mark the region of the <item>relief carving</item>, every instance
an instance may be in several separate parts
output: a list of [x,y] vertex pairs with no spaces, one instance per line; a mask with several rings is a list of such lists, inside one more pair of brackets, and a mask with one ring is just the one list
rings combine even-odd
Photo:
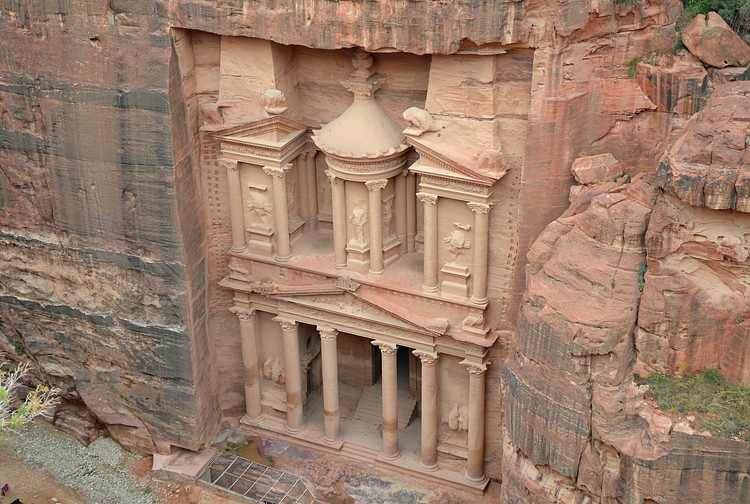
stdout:
[[482,314],[476,315],[469,315],[463,319],[463,326],[472,328],[483,329],[484,327],[484,318]]
[[471,230],[471,225],[465,225],[458,222],[453,223],[454,228],[448,236],[443,238],[443,241],[448,244],[450,253],[452,258],[452,262],[456,262],[459,256],[463,254],[467,250],[471,248],[471,242],[469,241],[467,232]]
[[428,111],[415,107],[410,107],[403,112],[403,118],[409,125],[405,133],[407,133],[419,136],[426,132],[438,131],[439,127],[437,123]]
[[382,201],[382,209],[383,213],[382,222],[382,236],[385,238],[395,235],[395,225],[393,217],[393,206],[395,198],[392,194],[389,197]]
[[352,237],[350,243],[355,246],[364,247],[367,243],[367,235],[368,213],[366,207],[362,205],[356,205],[349,220],[352,226]]
[[275,89],[269,89],[264,92],[260,99],[260,103],[268,115],[280,115],[289,108],[287,107],[286,98],[282,91]]
[[297,217],[299,214],[296,185],[296,181],[292,180],[287,183],[286,188],[287,199],[288,209],[288,213],[289,217]]
[[449,428],[455,432],[466,431],[468,430],[468,409],[466,405],[455,404],[453,408],[449,411],[448,424]]
[[262,374],[266,379],[270,380],[279,385],[285,385],[285,380],[284,368],[278,359],[274,359],[270,357],[263,363],[262,370]]

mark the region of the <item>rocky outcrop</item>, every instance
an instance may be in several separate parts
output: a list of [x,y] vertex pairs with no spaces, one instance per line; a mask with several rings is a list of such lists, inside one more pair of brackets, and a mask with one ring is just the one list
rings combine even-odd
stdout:
[[666,193],[692,206],[703,207],[719,210],[729,209],[750,213],[750,126],[750,82],[742,81],[718,86],[704,110],[691,119],[685,128],[684,133],[665,153],[661,160],[658,172],[659,183]]
[[690,51],[708,66],[720,68],[731,66],[744,66],[750,62],[750,48],[716,12],[709,12],[707,16],[701,14],[697,15],[687,27],[682,31],[682,41]]
[[684,135],[667,153],[658,178],[637,178],[630,184],[619,181],[581,191],[566,213],[546,228],[529,252],[528,281],[509,358],[503,369],[504,398],[503,502],[615,502],[619,503],[744,502],[750,499],[750,490],[742,483],[750,474],[750,449],[745,441],[715,437],[694,431],[687,423],[657,409],[643,397],[644,389],[633,382],[634,373],[662,372],[672,374],[684,365],[695,371],[718,367],[735,383],[748,383],[747,304],[747,219],[743,213],[713,210],[674,193],[668,167],[696,164],[691,156],[705,156],[716,169],[730,158],[739,164],[734,129],[748,130],[743,109],[721,107],[738,95],[737,83],[718,87],[703,112],[690,121]]

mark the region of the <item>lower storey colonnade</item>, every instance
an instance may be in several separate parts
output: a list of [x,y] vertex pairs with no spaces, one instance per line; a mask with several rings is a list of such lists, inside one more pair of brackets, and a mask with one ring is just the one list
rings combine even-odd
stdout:
[[[417,349],[412,352],[421,362],[421,398],[420,466],[423,471],[438,471],[439,389],[439,356],[437,352]],[[342,440],[339,388],[339,370],[337,342],[339,330],[326,325],[318,325],[316,329],[320,337],[320,351],[322,376],[324,444],[341,448]],[[469,372],[467,452],[465,479],[472,484],[483,484],[486,480],[484,468],[485,364],[478,364],[465,359],[460,363]],[[382,381],[382,436],[379,459],[394,461],[402,457],[399,442],[398,415],[399,399],[397,353],[399,346],[394,342],[378,339],[370,342],[380,350]],[[303,409],[303,384],[298,333],[299,323],[287,315],[280,315],[271,319],[279,323],[282,336],[285,374],[286,409],[285,430],[292,435],[299,435],[305,428]],[[241,420],[244,424],[257,424],[263,417],[260,371],[260,359],[255,310],[235,307],[231,310],[239,317],[243,364],[246,413]]]

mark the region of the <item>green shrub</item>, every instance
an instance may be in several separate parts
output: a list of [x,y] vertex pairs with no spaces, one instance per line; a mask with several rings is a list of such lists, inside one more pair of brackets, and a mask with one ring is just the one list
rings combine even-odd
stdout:
[[691,413],[698,414],[702,422],[702,429],[723,437],[738,436],[750,442],[750,388],[732,384],[716,369],[704,371],[693,376],[673,377],[660,373],[652,373],[646,378],[637,377],[636,381],[640,384],[650,386],[647,394],[657,401],[661,410],[684,414]]
[[640,56],[637,56],[630,60],[628,64],[628,70],[627,74],[629,78],[634,78],[636,75],[636,70],[637,64],[641,62],[644,59]]

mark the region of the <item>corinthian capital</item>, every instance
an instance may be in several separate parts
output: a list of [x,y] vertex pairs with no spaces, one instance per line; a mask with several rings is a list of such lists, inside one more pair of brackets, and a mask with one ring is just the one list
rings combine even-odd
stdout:
[[470,202],[466,204],[471,210],[473,212],[479,214],[487,214],[490,210],[493,205],[491,204],[478,203],[474,202]]
[[425,204],[433,205],[437,203],[437,195],[430,194],[422,192],[418,192],[416,195],[418,199],[424,203]]
[[265,166],[262,168],[265,173],[270,176],[279,178],[282,177],[291,169],[292,165],[293,164],[289,163],[281,167],[275,167]]
[[279,323],[283,331],[292,331],[296,330],[298,325],[296,321],[283,318],[279,317],[275,317],[273,320]]
[[231,307],[233,308],[229,308],[229,311],[235,314],[240,320],[245,321],[252,320],[255,316],[255,309],[248,309],[236,307]]
[[239,161],[222,158],[221,158],[217,160],[217,164],[222,167],[230,171],[236,171],[238,168],[238,162]]
[[335,341],[338,334],[337,330],[330,327],[318,326],[317,329],[320,335],[321,340],[326,341]]
[[412,353],[420,359],[423,365],[431,365],[437,362],[439,355],[435,352],[429,352],[421,350],[414,350]]
[[379,347],[382,354],[389,355],[395,355],[398,349],[398,345],[378,340],[373,340],[371,343],[374,345]]
[[375,191],[384,189],[386,187],[388,180],[378,180],[374,181],[369,181],[364,183],[369,191]]

